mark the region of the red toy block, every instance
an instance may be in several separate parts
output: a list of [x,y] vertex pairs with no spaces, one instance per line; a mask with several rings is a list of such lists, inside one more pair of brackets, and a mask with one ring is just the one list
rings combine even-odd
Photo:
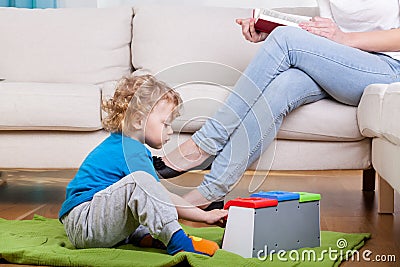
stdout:
[[224,209],[229,209],[229,207],[233,206],[251,208],[256,209],[260,208],[277,206],[278,204],[278,200],[276,199],[272,199],[257,197],[251,197],[247,198],[238,198],[231,200],[230,200],[225,204]]

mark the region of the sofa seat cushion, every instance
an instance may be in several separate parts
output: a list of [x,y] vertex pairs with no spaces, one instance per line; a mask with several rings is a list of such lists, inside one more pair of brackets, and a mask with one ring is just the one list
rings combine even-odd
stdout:
[[336,101],[329,99],[324,99],[313,103],[304,105],[289,114],[284,120],[278,134],[278,138],[283,139],[305,140],[324,141],[356,141],[364,139],[358,128],[357,119],[357,108],[352,106],[344,105]]
[[[328,141],[357,141],[365,138],[359,132],[357,121],[357,108],[341,104],[333,100],[328,99],[324,99],[320,101],[302,106],[289,114],[284,120],[278,134],[278,139],[297,140]],[[208,118],[212,117],[225,100],[232,88],[225,86],[203,83],[194,83],[192,84],[185,84],[178,86],[173,86],[180,94],[184,102],[182,111],[182,115],[173,122],[173,127],[174,131],[192,133],[199,129]]]
[[400,114],[400,83],[393,83],[391,84],[374,84],[367,87],[361,99],[358,109],[359,128],[364,136],[373,137],[384,138],[396,145],[400,145],[400,124],[398,123]]
[[130,45],[132,38],[132,21],[133,11],[131,7],[102,9],[92,8],[29,9],[15,8],[0,8],[0,78],[4,78],[9,81],[24,82],[91,83],[95,84],[111,80],[115,80],[131,72],[130,51]]
[[22,83],[0,82],[0,98],[3,102],[0,106],[0,130],[59,130],[82,131],[91,131],[101,129],[101,117],[100,108],[101,92],[98,86],[87,84],[65,84],[43,83]]
[[81,132],[53,131],[0,131],[0,151],[4,152],[0,154],[1,168],[23,169],[78,169],[87,155],[92,150],[106,138],[109,136],[109,133],[103,130],[87,132]]

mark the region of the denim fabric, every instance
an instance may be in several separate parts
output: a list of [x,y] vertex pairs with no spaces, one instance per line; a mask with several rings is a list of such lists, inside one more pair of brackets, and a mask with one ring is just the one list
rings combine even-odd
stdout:
[[293,27],[277,27],[268,37],[237,83],[225,103],[213,117],[207,120],[203,127],[191,137],[201,149],[212,155],[216,155],[210,173],[206,175],[198,190],[208,200],[213,201],[223,198],[240,178],[248,166],[255,161],[274,139],[285,116],[301,105],[314,102],[329,97],[348,105],[357,106],[366,86],[373,83],[390,83],[400,81],[400,62],[381,53],[370,53],[346,46]]

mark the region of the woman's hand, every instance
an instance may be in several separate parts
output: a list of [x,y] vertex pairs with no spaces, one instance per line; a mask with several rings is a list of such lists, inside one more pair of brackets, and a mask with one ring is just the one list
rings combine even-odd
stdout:
[[318,17],[315,17],[308,22],[304,22],[299,24],[301,28],[309,32],[326,38],[341,44],[367,51],[378,52],[400,51],[400,28],[387,30],[383,30],[363,32],[342,32],[336,24],[331,19]]
[[215,210],[207,211],[206,214],[205,219],[205,223],[212,225],[217,225],[222,227],[225,225],[225,221],[224,219],[228,214],[228,210],[220,209],[213,209]]
[[342,32],[336,24],[335,22],[328,18],[317,17],[313,17],[310,21],[300,23],[299,26],[300,27],[305,30],[316,35],[321,36],[341,44],[346,44],[346,33]]
[[257,32],[254,25],[255,22],[253,18],[248,18],[246,19],[236,19],[236,23],[239,24],[242,28],[242,33],[246,40],[256,43],[259,42],[264,41],[268,35],[267,33],[261,32]]

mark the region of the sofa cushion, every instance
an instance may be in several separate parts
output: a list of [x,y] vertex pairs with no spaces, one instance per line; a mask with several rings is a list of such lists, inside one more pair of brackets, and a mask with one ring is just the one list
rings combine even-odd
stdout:
[[[148,71],[154,74],[165,72],[171,73],[175,78],[174,82],[181,82],[180,78],[190,78],[189,70],[183,75],[176,75],[176,68],[182,69],[181,64],[193,62],[212,62],[216,64],[209,69],[202,69],[204,76],[216,78],[219,83],[225,85],[234,85],[239,76],[237,75],[225,77],[215,71],[222,69],[217,65],[221,65],[241,71],[245,69],[260,45],[251,43],[245,40],[241,34],[240,26],[235,23],[235,19],[249,17],[252,13],[251,9],[214,7],[172,6],[139,6],[134,9],[133,29],[134,35],[132,42],[132,49],[133,53],[132,62],[135,69]],[[195,65],[186,65],[195,75],[199,73]],[[171,82],[171,78],[164,74],[161,79]]]
[[[360,133],[357,124],[357,108],[341,104],[333,100],[327,99],[322,100],[311,104],[304,105],[289,114],[284,120],[278,134],[278,139],[299,140],[328,141],[355,141],[365,139]],[[192,133],[199,129],[204,123],[209,118],[215,113],[222,104],[233,87],[203,83],[189,83],[180,85],[173,86],[180,94],[183,100],[183,104],[182,115],[173,122],[173,129],[177,132],[185,132]]]
[[[137,73],[151,73],[168,82],[180,83],[188,79],[192,81],[197,80],[199,73],[209,81],[224,85],[234,85],[240,74],[246,67],[262,43],[252,43],[245,40],[241,33],[241,27],[235,23],[235,19],[252,17],[252,8],[242,8],[207,6],[197,6],[193,3],[181,6],[162,5],[140,5],[134,8],[132,51],[132,63]],[[286,8],[275,8],[281,11],[295,14],[311,16],[318,14],[318,9],[315,5],[310,6],[299,3],[300,7],[290,5]],[[219,5],[211,2],[205,5]],[[228,1],[224,4],[229,6]],[[230,69],[236,70],[233,73]]]
[[0,163],[2,168],[47,169],[78,169],[87,155],[92,150],[107,137],[109,136],[109,133],[103,130],[98,131],[84,132],[48,131],[0,131],[0,158]]
[[336,101],[328,99],[324,99],[313,103],[304,105],[289,114],[284,120],[277,137],[281,139],[304,140],[327,141],[356,141],[364,139],[358,128],[357,119],[357,108],[352,106],[344,105]]
[[4,78],[9,81],[26,82],[95,83],[118,79],[131,71],[130,55],[131,31],[131,24],[133,13],[131,8],[102,9],[91,8],[44,9],[0,8],[0,78]]
[[62,84],[40,83],[22,83],[0,82],[0,98],[3,102],[0,106],[0,130],[58,130],[91,131],[103,128],[101,125],[100,104],[101,94],[99,87],[94,85],[80,84]]

